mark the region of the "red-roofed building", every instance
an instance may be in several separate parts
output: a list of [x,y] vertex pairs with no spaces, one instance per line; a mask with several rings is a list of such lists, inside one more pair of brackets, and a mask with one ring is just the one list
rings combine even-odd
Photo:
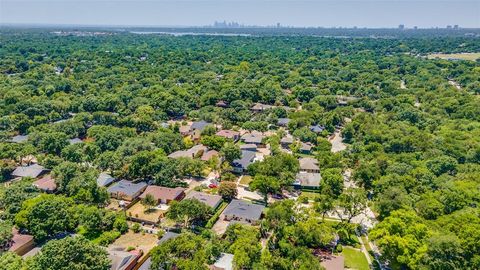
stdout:
[[18,230],[14,228],[12,230],[13,236],[9,244],[8,252],[9,251],[14,252],[20,256],[24,255],[25,254],[34,248],[35,245],[33,236],[25,234],[20,234]]
[[228,130],[221,130],[217,132],[216,135],[222,137],[229,139],[231,139],[235,141],[238,141],[240,137],[240,133],[236,131]]
[[171,188],[152,185],[151,185],[146,188],[146,189],[140,196],[141,199],[145,198],[148,194],[152,195],[159,205],[160,203],[167,204],[174,200],[180,201],[181,200],[185,197],[185,193],[183,188]]
[[57,190],[57,186],[54,179],[52,178],[51,174],[49,174],[31,183],[39,189],[47,193],[53,193]]

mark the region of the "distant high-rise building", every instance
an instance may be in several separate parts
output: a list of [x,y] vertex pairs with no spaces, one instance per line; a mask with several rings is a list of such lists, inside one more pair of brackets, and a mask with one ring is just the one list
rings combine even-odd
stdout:
[[277,21],[276,27],[279,28],[281,27],[281,24],[278,22]]
[[405,27],[405,25],[404,24],[400,24],[398,27],[398,29],[399,29],[403,30]]
[[448,29],[452,29],[452,26],[451,25],[447,25],[446,29],[447,28]]
[[414,30],[417,30],[419,28],[416,26],[414,26]]
[[459,25],[454,25],[454,27],[453,28],[457,30],[458,28],[459,30]]

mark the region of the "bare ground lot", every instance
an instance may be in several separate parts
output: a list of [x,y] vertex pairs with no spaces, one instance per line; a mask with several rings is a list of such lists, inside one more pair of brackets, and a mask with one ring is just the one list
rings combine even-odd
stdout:
[[428,55],[428,59],[433,59],[437,58],[444,59],[458,59],[475,61],[475,60],[480,58],[480,53],[459,53],[447,54],[440,53],[436,54],[432,54]]
[[146,234],[139,233],[135,233],[130,230],[129,232],[119,237],[112,245],[121,247],[125,248],[132,247],[142,250],[146,254],[153,248],[157,245],[158,239],[156,235],[152,234],[144,233]]

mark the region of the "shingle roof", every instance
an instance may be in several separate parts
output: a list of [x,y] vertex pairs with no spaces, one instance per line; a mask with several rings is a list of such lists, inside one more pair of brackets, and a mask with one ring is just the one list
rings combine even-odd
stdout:
[[12,137],[10,141],[11,142],[18,143],[22,143],[28,140],[29,136],[27,135],[17,135],[13,137]]
[[214,157],[214,156],[218,156],[219,154],[219,152],[215,150],[209,150],[211,151],[204,152],[204,153],[201,158],[201,160],[206,161],[207,161]]
[[205,152],[207,149],[207,147],[201,144],[197,145],[196,145],[191,148],[187,150],[182,150],[171,153],[168,157],[173,158],[177,158],[184,157],[193,158],[202,151]]
[[84,142],[79,138],[73,138],[75,139],[70,139],[68,140],[70,144],[75,144]]
[[104,172],[103,172],[101,173],[100,173],[96,181],[98,186],[103,187],[108,186],[110,184],[115,181],[115,178],[108,174]]
[[145,190],[140,196],[141,199],[145,198],[148,194],[152,195],[155,199],[156,200],[175,200],[180,194],[184,193],[184,189],[182,188],[171,188],[152,185],[149,185]]
[[221,130],[217,132],[216,135],[219,136],[230,139],[232,139],[240,134],[238,131],[226,130]]
[[34,181],[32,184],[41,190],[48,191],[53,191],[57,189],[57,185],[56,185],[55,181],[50,174],[48,175],[47,175],[38,180]]
[[222,197],[218,195],[213,195],[204,193],[202,192],[192,191],[186,195],[185,199],[189,199],[193,198],[198,200],[213,208],[215,208],[218,206],[222,199]]
[[316,159],[307,157],[305,158],[303,158],[299,159],[300,169],[303,170],[319,170],[318,162]]
[[240,152],[242,152],[242,157],[239,159],[233,160],[232,165],[236,167],[240,167],[244,169],[246,169],[253,161],[255,157],[256,153],[252,151],[244,150]]
[[256,152],[257,146],[254,144],[242,144],[244,145],[240,145],[240,149],[242,150],[255,149]]
[[324,126],[316,125],[312,125],[311,127],[310,125],[310,130],[313,132],[318,133],[322,132],[325,128]]
[[127,268],[131,263],[139,257],[139,256],[140,255],[135,252],[130,252],[124,251],[124,248],[118,247],[110,247],[108,250],[108,257],[111,261],[111,270],[123,270]]
[[233,254],[225,253],[221,253],[220,257],[218,258],[214,264],[215,267],[226,270],[232,270],[233,268],[233,260],[234,256]]
[[258,204],[254,204],[246,201],[233,199],[231,202],[226,208],[223,213],[225,215],[238,217],[254,221],[259,220],[265,207],[265,206]]
[[26,166],[20,166],[15,169],[12,173],[13,176],[18,177],[30,177],[35,178],[42,174],[46,169],[42,166],[37,164],[32,164],[34,165]]
[[203,120],[200,121],[194,122],[193,122],[190,128],[192,130],[198,130],[202,131],[206,126],[210,124],[210,123],[207,122]]
[[263,135],[255,134],[246,134],[242,136],[242,140],[246,143],[248,144],[251,143],[258,144],[262,143],[262,141],[264,137]]
[[319,187],[322,178],[320,173],[319,173],[318,173],[299,172],[298,174],[297,172],[296,179],[294,185],[298,185],[306,187]]
[[122,193],[128,196],[132,196],[146,187],[148,185],[144,182],[134,183],[130,181],[124,180],[122,180],[108,188],[108,192],[111,193]]
[[20,234],[18,230],[14,228],[12,228],[12,232],[13,236],[11,240],[11,245],[8,250],[14,252],[20,249],[30,242],[32,242],[34,237],[30,235],[24,234]]
[[291,120],[288,118],[279,118],[277,122],[277,125],[284,126],[288,124]]
[[292,144],[294,141],[293,137],[289,136],[286,136],[282,138],[280,142],[283,144]]

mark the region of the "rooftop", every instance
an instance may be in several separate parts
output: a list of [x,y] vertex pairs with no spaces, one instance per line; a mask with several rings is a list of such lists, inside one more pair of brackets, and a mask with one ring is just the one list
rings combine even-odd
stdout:
[[104,172],[103,172],[101,173],[100,173],[97,179],[97,185],[101,187],[103,187],[107,186],[113,182],[115,181],[115,177],[114,179],[111,175]]
[[207,122],[203,120],[200,121],[194,122],[193,122],[190,128],[192,130],[198,130],[202,131],[206,126],[210,124],[210,123]]
[[156,200],[170,200],[168,201],[174,200],[180,195],[185,192],[183,188],[171,188],[152,185],[149,185],[145,190],[140,196],[140,198],[144,198],[149,194],[153,196]]
[[13,137],[12,137],[10,141],[10,142],[17,143],[22,143],[27,141],[29,137],[28,135],[17,135]]
[[57,185],[56,185],[55,181],[50,174],[49,174],[37,180],[32,183],[35,186],[41,190],[48,191],[53,191],[57,189]]
[[37,164],[32,164],[34,165],[24,166],[20,166],[15,169],[12,173],[13,176],[18,177],[29,177],[36,178],[43,173],[46,169],[42,166]]
[[224,215],[240,217],[246,219],[256,221],[254,220],[259,220],[265,207],[265,206],[258,204],[253,204],[253,203],[241,200],[234,199],[231,202],[226,208],[223,212]]
[[221,253],[220,257],[217,260],[214,264],[215,267],[220,268],[226,270],[232,270],[233,268],[233,260],[234,256],[233,254],[225,253]]
[[252,151],[244,150],[242,150],[242,157],[239,159],[233,160],[232,164],[237,167],[241,167],[244,169],[246,169],[253,161],[256,155],[256,153]]
[[296,176],[296,181],[295,179],[294,185],[299,185],[305,187],[319,187],[322,178],[320,173],[298,172]]
[[222,200],[222,197],[218,195],[211,195],[206,193],[194,191],[189,192],[185,198],[185,199],[189,199],[193,198],[198,200],[213,208],[215,208],[219,205]]
[[288,118],[278,118],[277,125],[283,126],[288,125],[288,124],[290,121],[290,119]]
[[144,182],[134,183],[130,181],[124,180],[122,180],[108,188],[108,192],[111,193],[120,193],[124,194],[128,196],[132,196],[146,187],[148,185]]
[[238,131],[228,130],[221,130],[216,133],[217,137],[218,136],[224,137],[229,139],[233,139],[234,137],[239,136],[240,133]]
[[319,165],[318,167],[318,162],[315,158],[305,157],[306,158],[301,158],[299,159],[300,169],[303,170],[320,170]]
[[171,153],[168,157],[173,158],[179,158],[183,157],[192,158],[196,157],[201,151],[205,152],[207,149],[207,147],[201,144],[197,145],[196,145],[191,148],[187,150],[182,150]]

